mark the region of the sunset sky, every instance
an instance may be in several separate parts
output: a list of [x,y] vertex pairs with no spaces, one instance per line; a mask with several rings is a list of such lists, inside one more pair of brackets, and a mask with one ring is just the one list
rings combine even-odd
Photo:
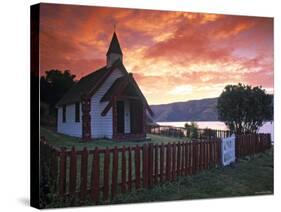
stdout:
[[50,69],[69,70],[79,79],[106,64],[106,53],[116,24],[116,31],[123,53],[123,62],[127,70],[132,73],[150,104],[157,104],[206,98],[219,96],[225,85],[241,83],[261,86],[266,89],[268,93],[273,93],[273,18],[221,15],[201,13],[175,12],[96,7],[43,4],[41,8],[40,43],[40,68],[41,74]]

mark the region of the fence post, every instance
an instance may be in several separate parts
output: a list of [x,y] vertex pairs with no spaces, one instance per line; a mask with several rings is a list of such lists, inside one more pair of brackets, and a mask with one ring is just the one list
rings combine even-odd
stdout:
[[267,148],[268,150],[271,146],[271,134],[270,133],[266,134],[267,136]]
[[130,192],[132,189],[132,150],[130,145],[128,148],[128,188]]
[[215,148],[215,153],[214,151],[215,157],[215,165],[218,166],[219,161],[220,157],[218,151],[219,146],[218,148],[219,145],[218,140],[216,140],[215,142],[214,140]]
[[81,177],[80,194],[80,201],[83,202],[85,201],[85,199],[87,191],[87,177],[88,161],[88,151],[86,147],[84,147],[81,158]]
[[253,153],[254,154],[258,153],[256,151],[256,134],[253,134],[252,137]]
[[157,184],[158,182],[158,175],[159,177],[158,170],[158,163],[159,159],[157,158],[159,158],[158,149],[159,148],[158,144],[155,144],[155,155],[154,159],[155,157],[154,161],[155,159],[154,172],[154,184]]
[[187,169],[186,172],[188,175],[192,175],[193,172],[192,171],[193,167],[192,169],[193,151],[193,144],[189,142],[186,146],[186,151],[187,157],[186,155],[187,160],[186,161],[186,165]]
[[205,150],[205,146],[206,140],[204,140],[201,142],[201,146],[202,148],[200,152],[201,152],[201,169],[199,170],[204,170],[205,166],[205,157],[206,159]]
[[210,139],[209,140],[205,140],[204,142],[203,155],[204,155],[203,160],[203,169],[207,169],[208,167],[208,161],[209,163],[208,155],[209,151],[208,153],[208,145],[207,145]]
[[218,139],[216,139],[215,140],[214,139],[212,143],[212,147],[213,161],[213,167],[216,167],[216,141]]
[[265,148],[265,139],[264,134],[260,134],[260,138],[262,145],[262,152],[264,152]]
[[164,169],[164,152],[165,148],[163,143],[161,143],[160,152],[160,182],[163,182],[164,178],[163,179]]
[[65,194],[66,184],[66,153],[65,148],[61,148],[60,154],[59,158],[60,156],[60,169],[59,186],[59,193],[62,198]]
[[118,155],[119,155],[118,151],[117,146],[115,146],[113,152],[113,159],[112,178],[111,193],[112,199],[115,197],[117,188],[118,178],[118,162],[119,158]]
[[206,159],[205,150],[205,146],[206,140],[201,141],[202,145],[201,143],[202,150],[200,151],[201,153],[201,169],[199,170],[204,170],[205,168],[205,157]]
[[197,150],[196,146],[196,142],[194,141],[192,141],[192,153],[193,151],[192,156],[192,174],[195,174],[196,170],[196,162],[197,164],[196,157],[197,155],[196,148]]
[[143,148],[142,162],[143,168],[142,172],[143,180],[143,185],[146,189],[148,186],[148,148],[146,143],[145,145],[144,143]]
[[122,178],[121,187],[121,191],[122,193],[126,192],[126,150],[125,146],[123,146],[122,151],[122,169],[121,180]]
[[239,142],[239,137],[241,136],[237,135],[235,137],[235,148],[236,162],[239,157],[240,157],[239,154],[240,147]]
[[242,148],[241,150],[242,142],[242,136],[240,135],[235,136],[237,137],[236,143],[234,144],[238,143],[237,147],[238,145],[238,151],[237,149],[238,153],[237,155],[239,156],[236,156],[240,158],[242,155]]
[[203,163],[204,159],[203,161],[204,154],[203,156],[204,150],[203,152],[204,144],[204,140],[200,140],[199,145],[199,168],[198,166],[200,172],[203,168]]
[[109,163],[110,157],[109,159],[110,154],[109,156],[109,151],[108,147],[107,147],[104,154],[104,174],[103,178],[104,176],[103,189],[103,199],[104,201],[108,200],[109,188]]
[[260,138],[262,145],[262,152],[264,152],[265,148],[265,139],[264,134],[260,134]]
[[222,162],[222,152],[220,151],[222,151],[221,147],[222,143],[221,145],[222,141],[222,139],[218,139],[218,160],[219,164],[217,165],[221,166]]
[[185,167],[185,142],[181,144],[181,169],[180,167],[181,170],[180,175],[183,176],[184,175]]
[[151,188],[153,185],[153,149],[154,147],[152,143],[150,143],[148,147],[149,148],[148,151],[148,186]]
[[200,154],[199,149],[200,151],[199,146],[200,145],[199,141],[197,141],[193,144],[195,144],[195,156],[194,154],[195,158],[195,173],[197,173],[199,169],[200,159]]
[[176,176],[176,145],[174,142],[172,145],[172,180],[175,180]]
[[51,152],[50,157],[51,155],[50,174],[50,184],[52,185],[55,192],[57,191],[58,177],[58,154],[59,154],[57,150],[56,150],[50,146],[50,148],[49,146]]
[[248,138],[247,140],[247,135],[242,135],[242,139],[243,137],[242,142],[242,149],[243,155],[242,153],[243,156],[247,155],[247,151],[249,150],[247,150],[248,146],[247,147],[247,142]]
[[252,140],[252,135],[251,134],[247,135],[249,136],[249,153],[252,157],[253,153],[253,149]]
[[245,135],[243,137],[243,156],[246,156],[248,153],[248,144],[247,146],[248,142],[248,137],[249,136]]
[[253,154],[256,154],[257,152],[257,134],[252,134],[251,137],[253,148]]
[[250,144],[251,140],[250,139],[251,137],[250,136],[252,135],[248,134],[247,137],[247,155],[251,154],[251,148]]
[[248,144],[248,137],[249,136],[245,135],[243,137],[243,156],[246,156],[247,155],[248,147],[247,142]]
[[140,188],[140,148],[137,144],[136,146],[135,151],[135,173],[136,185],[136,189]]
[[[205,156],[204,165],[205,163],[204,168],[204,169],[208,169],[209,167],[209,163],[210,159],[209,155],[210,156],[209,152],[210,154],[209,149],[209,145],[211,140],[207,140],[209,141],[206,141],[204,146],[205,146],[204,150],[205,154],[204,153]],[[214,139],[213,137],[212,139]]]
[[242,153],[243,149],[242,151],[242,146],[243,142],[242,144],[243,140],[241,139],[243,139],[242,135],[239,135],[238,143],[239,147],[239,153],[238,154],[240,158],[243,154]]
[[266,150],[267,146],[266,136],[263,132],[262,136],[263,144],[263,151],[261,152],[264,152]]
[[99,181],[100,175],[99,171],[100,171],[99,165],[100,167],[99,154],[99,149],[96,147],[93,154],[93,160],[92,177],[92,185],[91,196],[93,201],[97,204],[99,203]]
[[209,168],[213,167],[213,141],[218,138],[214,138],[213,140],[209,142]]
[[213,140],[217,139],[218,138],[214,138],[214,139],[209,141],[208,144],[208,168],[211,168],[212,162],[212,146]]
[[259,133],[257,137],[258,143],[258,148],[259,150],[257,151],[262,152],[262,148],[263,148],[261,136]]
[[181,144],[179,141],[177,144],[177,175],[180,176],[181,174]]
[[191,159],[190,161],[191,155],[191,144],[193,143],[186,143],[184,144],[185,150],[184,155],[185,155],[184,159],[185,163],[184,175],[187,176],[189,174],[191,174]]
[[166,180],[169,181],[170,181],[170,177],[171,165],[171,150],[170,143],[168,143],[166,151]]
[[255,149],[256,153],[259,153],[260,152],[259,139],[259,134],[255,134]]
[[74,194],[76,190],[76,184],[77,168],[77,160],[75,148],[73,145],[70,155],[71,153],[70,158],[70,168],[69,185],[69,192],[70,194]]

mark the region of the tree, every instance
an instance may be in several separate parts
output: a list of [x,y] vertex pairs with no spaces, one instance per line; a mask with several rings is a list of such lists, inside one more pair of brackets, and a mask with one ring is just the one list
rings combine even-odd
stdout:
[[186,133],[187,131],[187,136],[191,138],[196,139],[198,138],[198,126],[195,122],[191,122],[191,124],[185,123],[185,129],[187,130]]
[[59,70],[51,70],[45,72],[45,75],[40,77],[40,121],[41,125],[49,126],[51,127],[56,125],[56,110],[55,105],[63,96],[75,83],[74,79],[76,75],[72,75],[68,70],[63,71],[63,72]]
[[226,86],[218,99],[217,107],[218,111],[218,116],[219,120],[224,121],[227,127],[233,132],[237,134],[252,133],[256,133],[259,127],[261,127],[265,121],[273,120],[273,96],[265,93],[265,90],[260,87],[253,87],[239,83],[238,85],[228,85]]
[[49,109],[50,113],[54,113],[55,109],[55,105],[62,97],[75,83],[74,79],[75,75],[71,74],[69,70],[66,70],[63,72],[59,70],[51,70],[45,72],[45,76],[41,76],[40,81],[40,100],[45,103],[49,105]]
[[211,139],[212,138],[216,138],[216,131],[211,129],[207,127],[208,128],[203,129],[202,135],[200,135],[204,138]]

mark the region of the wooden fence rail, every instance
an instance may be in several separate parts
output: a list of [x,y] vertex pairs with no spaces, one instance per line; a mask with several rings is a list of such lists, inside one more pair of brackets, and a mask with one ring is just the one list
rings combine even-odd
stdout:
[[[76,150],[73,146],[70,151],[63,148],[58,150],[53,148],[45,142],[41,142],[41,148],[48,149],[47,153],[51,154],[50,168],[55,184],[54,188],[56,193],[63,198],[68,197],[72,197],[79,198],[81,204],[88,199],[92,200],[96,204],[109,201],[114,198],[117,194],[141,188],[150,188],[164,181],[172,181],[176,180],[177,176],[183,176],[192,175],[202,170],[220,166],[221,160],[221,139],[201,140],[203,139],[190,142],[179,142],[164,144],[148,144],[118,148],[117,147],[103,149],[95,148],[93,151],[86,148],[82,150]],[[270,147],[270,135],[264,134],[256,135],[238,136],[236,140],[237,147],[236,154],[239,157],[264,151]]]

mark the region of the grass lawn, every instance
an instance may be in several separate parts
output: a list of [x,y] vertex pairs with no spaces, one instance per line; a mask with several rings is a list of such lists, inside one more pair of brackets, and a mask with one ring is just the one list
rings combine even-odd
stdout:
[[41,136],[45,136],[48,142],[49,143],[57,147],[65,147],[70,150],[73,145],[78,150],[82,150],[85,146],[89,149],[94,149],[95,147],[102,148],[118,146],[118,147],[122,147],[123,145],[128,146],[142,145],[146,143],[166,143],[178,141],[188,141],[188,139],[186,138],[177,138],[150,134],[146,135],[152,140],[150,141],[117,141],[106,139],[99,139],[91,140],[85,143],[79,138],[77,138],[56,133],[54,130],[47,128],[42,127],[41,126],[40,131]]
[[183,177],[179,177],[177,181],[165,183],[161,185],[157,186],[152,189],[145,189],[121,195],[111,202],[114,203],[123,203],[146,202],[160,201],[181,200],[190,199],[211,198],[254,195],[269,194],[273,194],[273,150],[271,149],[265,152],[252,157],[246,157],[240,160],[236,163],[230,166],[222,168],[218,168],[204,171],[193,176]]

